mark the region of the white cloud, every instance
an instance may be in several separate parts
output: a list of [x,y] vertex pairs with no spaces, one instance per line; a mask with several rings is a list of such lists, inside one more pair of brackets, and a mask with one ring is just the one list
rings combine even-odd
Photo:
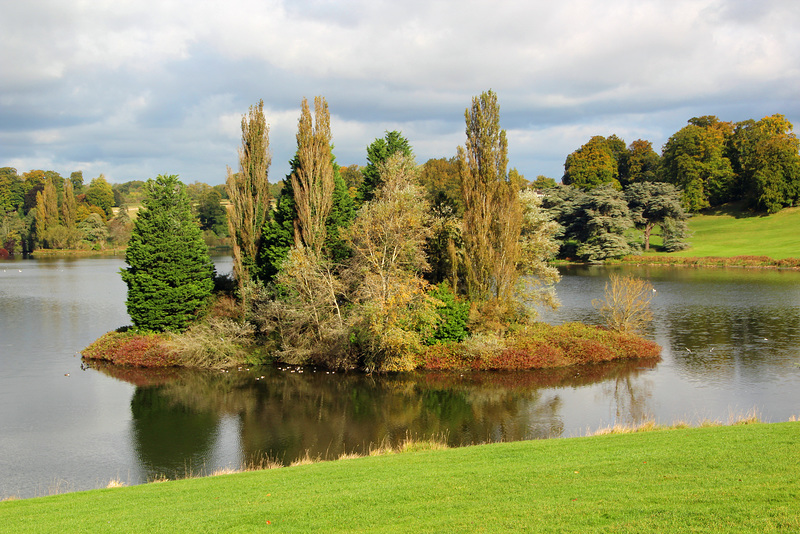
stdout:
[[12,164],[24,169],[47,165],[67,174],[79,164],[85,169],[106,165],[102,172],[119,181],[173,172],[218,184],[223,178],[225,165],[235,166],[241,115],[261,97],[265,100],[273,150],[273,177],[280,178],[288,170],[301,97],[326,96],[330,105],[337,160],[342,164],[363,163],[366,145],[387,130],[400,129],[413,142],[418,159],[452,155],[463,140],[463,113],[471,96],[491,87],[499,94],[503,124],[509,131],[512,161],[525,175],[560,175],[564,157],[594,135],[616,133],[627,140],[650,137],[656,149],[691,116],[716,113],[726,120],[741,120],[781,112],[794,122],[800,121],[800,103],[796,94],[800,74],[800,4],[794,0],[565,0],[558,2],[411,0],[402,3],[383,0],[233,0],[225,3],[208,0],[83,0],[74,2],[32,0],[0,5],[0,66],[0,166]]

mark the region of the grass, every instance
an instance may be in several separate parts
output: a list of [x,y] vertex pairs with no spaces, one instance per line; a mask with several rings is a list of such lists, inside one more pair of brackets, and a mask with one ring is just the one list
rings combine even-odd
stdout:
[[754,214],[734,205],[729,205],[712,212],[696,215],[689,219],[690,240],[691,248],[666,255],[681,257],[723,257],[746,256],[767,256],[774,259],[782,259],[800,256],[800,207],[786,208],[775,214],[769,216]]
[[265,532],[629,532],[798,532],[800,526],[800,423],[792,422],[607,434],[592,437],[520,442],[369,457],[228,475],[78,493],[0,503],[0,525],[16,532]]

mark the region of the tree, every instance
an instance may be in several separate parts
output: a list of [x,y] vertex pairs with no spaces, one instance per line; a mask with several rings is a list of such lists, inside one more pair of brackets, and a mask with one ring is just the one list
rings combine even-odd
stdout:
[[376,138],[367,148],[367,160],[368,164],[362,169],[363,179],[357,197],[360,202],[366,202],[370,200],[374,197],[374,191],[381,185],[380,164],[386,161],[393,155],[398,152],[407,157],[412,157],[413,153],[409,141],[398,131],[386,132],[384,138]]
[[619,172],[619,181],[624,187],[632,183],[657,181],[660,162],[660,156],[653,150],[651,141],[639,139],[632,142],[628,148],[624,160],[621,162]]
[[320,255],[327,234],[326,222],[332,207],[334,184],[334,169],[331,148],[330,115],[327,103],[324,98],[317,96],[315,100],[315,117],[313,124],[307,100],[302,101],[297,137],[297,163],[291,175],[291,181],[297,213],[294,226],[296,247],[308,247],[316,256]]
[[226,208],[221,204],[221,197],[220,192],[216,189],[210,187],[200,195],[197,207],[197,214],[201,229],[213,231],[218,236],[226,234],[228,229]]
[[464,205],[461,190],[457,158],[437,158],[428,160],[420,167],[420,184],[427,190],[429,202],[446,202],[451,204],[455,207],[457,215],[463,213]]
[[800,198],[800,142],[792,131],[793,126],[783,115],[777,114],[756,122],[751,120],[737,123],[731,142],[730,154],[733,166],[739,178],[740,193],[754,208],[774,213],[786,206],[795,205]]
[[506,132],[499,127],[499,108],[496,94],[490,90],[472,99],[472,107],[465,110],[467,147],[458,147],[458,160],[462,194],[464,202],[463,233],[468,292],[472,300],[486,300],[491,299],[509,301],[515,291],[518,277],[517,264],[519,260],[519,239],[521,231],[522,210],[518,194],[518,184],[511,182],[506,172],[507,162],[507,147]]
[[373,199],[363,205],[347,235],[353,254],[348,275],[354,286],[354,298],[361,321],[357,336],[365,353],[364,365],[367,369],[383,371],[404,371],[414,368],[412,356],[421,346],[436,321],[435,302],[426,292],[426,284],[420,275],[428,268],[424,247],[431,230],[427,222],[429,210],[422,188],[418,185],[417,170],[412,158],[397,152],[379,166],[381,186],[376,190]]
[[73,189],[73,185],[71,181],[65,181],[64,188],[64,194],[61,209],[62,218],[64,225],[68,228],[74,228],[76,223],[77,209],[77,204]]
[[652,285],[647,281],[628,275],[611,274],[609,280],[605,285],[604,300],[594,300],[593,305],[600,313],[608,328],[621,332],[639,333],[653,318],[650,305],[654,292]]
[[599,261],[607,258],[620,257],[630,253],[631,249],[624,233],[633,226],[629,209],[622,193],[609,184],[595,188],[587,193],[569,186],[560,186],[552,189],[543,200],[543,205],[553,216],[562,228],[561,236],[563,240],[561,251],[561,256],[581,259],[585,261]]
[[47,248],[51,247],[47,241],[46,236],[49,229],[59,224],[59,214],[55,187],[52,179],[48,177],[45,181],[43,191],[37,192],[36,199],[36,233],[38,241],[42,243]]
[[97,206],[103,209],[107,218],[112,216],[112,208],[114,205],[114,193],[112,188],[102,173],[99,176],[91,181],[86,193],[86,200],[89,204]]
[[84,185],[83,176],[83,171],[75,171],[71,173],[69,181],[72,183],[73,190],[77,194],[81,194],[83,190]]
[[577,250],[578,257],[590,262],[625,256],[631,252],[630,246],[625,236],[625,232],[633,226],[631,215],[622,193],[609,184],[596,188],[585,197],[585,202],[581,208],[584,213],[585,226],[580,235],[580,244]]
[[594,136],[585,144],[574,152],[567,156],[565,163],[565,171],[561,182],[566,185],[572,185],[584,191],[588,191],[602,184],[611,184],[616,188],[621,188],[618,179],[619,174],[618,161],[614,154],[619,151],[620,141],[624,150],[624,143],[614,135],[608,139],[602,136]]
[[242,117],[241,123],[242,139],[239,151],[239,172],[234,175],[229,166],[227,170],[226,188],[231,204],[228,214],[229,233],[232,239],[234,263],[234,273],[239,285],[240,293],[246,282],[256,275],[256,259],[261,240],[262,229],[266,221],[270,206],[268,171],[271,161],[269,150],[269,129],[263,113],[263,99],[255,106],[250,106],[248,115]]
[[644,238],[645,250],[649,250],[651,232],[656,225],[674,224],[687,218],[681,203],[680,193],[672,184],[653,182],[638,182],[628,186],[625,191],[625,195],[635,226],[644,231]]
[[527,189],[520,193],[520,199],[523,209],[521,244],[520,271],[526,275],[525,282],[527,287],[526,296],[532,303],[543,304],[555,307],[557,302],[553,285],[560,280],[560,275],[557,269],[548,262],[558,254],[559,245],[555,237],[558,233],[560,228],[549,212],[542,207],[542,201],[539,195],[532,189]]
[[731,133],[731,124],[718,121],[717,117],[707,116],[690,119],[688,125],[671,136],[664,147],[662,156],[661,179],[674,185],[681,190],[684,207],[691,212],[696,212],[705,208],[722,204],[731,200],[735,184],[731,163],[725,153],[726,139]]
[[128,287],[127,310],[135,326],[143,329],[157,331],[183,331],[203,308],[211,295],[213,288],[214,267],[202,238],[202,233],[192,214],[191,206],[182,184],[175,175],[160,175],[155,180],[149,179],[146,186],[148,195],[144,202],[144,210],[139,212],[126,253],[125,261],[130,267],[121,271],[122,278]]

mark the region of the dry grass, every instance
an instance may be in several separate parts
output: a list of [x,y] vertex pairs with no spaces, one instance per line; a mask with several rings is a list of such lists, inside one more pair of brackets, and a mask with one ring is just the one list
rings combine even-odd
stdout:
[[115,478],[116,479],[111,479],[106,486],[107,489],[124,487],[127,485],[119,479]]
[[[614,434],[625,434],[654,431],[691,428],[693,426],[703,428],[727,425],[731,426],[753,424],[757,424],[762,422],[757,409],[753,409],[743,414],[739,414],[731,413],[728,418],[727,423],[705,419],[701,420],[697,425],[692,425],[686,421],[679,420],[669,425],[662,425],[658,424],[653,420],[648,420],[635,425],[616,424],[612,426],[599,428],[593,431],[587,431],[586,435],[590,436]],[[795,421],[794,417],[788,421]]]

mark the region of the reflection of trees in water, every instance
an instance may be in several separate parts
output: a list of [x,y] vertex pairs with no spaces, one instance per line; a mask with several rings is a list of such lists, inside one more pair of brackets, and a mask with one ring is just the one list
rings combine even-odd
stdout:
[[647,401],[652,397],[652,381],[646,380],[636,380],[635,374],[624,374],[604,383],[603,392],[614,401],[614,417],[617,424],[632,426],[640,424],[652,418],[653,414],[649,411]]
[[138,385],[132,401],[135,447],[148,475],[180,473],[184,467],[204,466],[202,458],[210,459],[222,416],[238,417],[244,461],[261,458],[265,453],[286,463],[309,453],[312,457],[335,458],[347,452],[364,453],[382,444],[397,444],[407,437],[422,439],[433,437],[446,439],[451,445],[544,438],[563,434],[562,399],[555,393],[540,390],[557,387],[578,387],[604,380],[619,381],[656,361],[636,361],[536,371],[496,373],[421,373],[390,376],[368,376],[360,374],[331,374],[307,369],[302,373],[269,369],[235,372],[163,371],[97,366],[102,372]]
[[166,395],[161,387],[137,387],[131,400],[133,445],[142,469],[149,480],[161,476],[180,477],[202,470],[205,461],[212,451],[219,416],[211,411],[197,410],[175,402]]
[[761,374],[773,374],[783,368],[790,369],[800,341],[800,309],[789,307],[708,307],[699,306],[674,311],[664,316],[667,341],[679,371],[699,379],[728,380],[738,375],[744,375],[748,380],[757,380]]

